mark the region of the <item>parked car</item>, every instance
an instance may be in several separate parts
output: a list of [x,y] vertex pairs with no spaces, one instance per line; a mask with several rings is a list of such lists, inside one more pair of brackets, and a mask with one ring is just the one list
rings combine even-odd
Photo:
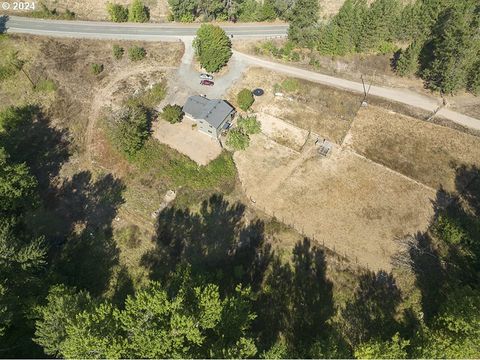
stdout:
[[200,84],[206,86],[213,86],[214,84],[214,82],[209,80],[201,80]]
[[212,75],[204,73],[203,73],[201,74],[200,75],[200,79],[208,80],[213,81],[213,79],[214,79]]

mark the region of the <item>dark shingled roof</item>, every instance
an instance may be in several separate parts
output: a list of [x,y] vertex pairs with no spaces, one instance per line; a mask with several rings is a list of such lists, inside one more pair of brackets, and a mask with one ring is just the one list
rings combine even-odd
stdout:
[[192,116],[196,119],[202,119],[206,121],[215,128],[218,129],[223,122],[234,110],[234,108],[226,102],[224,100],[216,99],[211,100],[201,96],[196,95],[188,98],[186,103],[183,108],[184,112]]

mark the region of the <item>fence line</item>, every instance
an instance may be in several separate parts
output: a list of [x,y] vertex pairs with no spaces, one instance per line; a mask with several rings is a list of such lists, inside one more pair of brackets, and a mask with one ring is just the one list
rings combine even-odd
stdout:
[[[281,219],[275,215],[275,211],[273,210],[269,211],[264,205],[260,205],[253,200],[248,191],[246,187],[240,179],[239,181],[244,191],[247,196],[251,201],[252,206],[259,209],[269,216],[275,220],[280,221],[285,225],[296,231],[304,237],[312,239],[312,241],[321,246],[329,252],[335,254],[339,258],[343,258],[352,263],[358,264],[358,256],[353,257],[347,254],[347,250],[343,248],[343,255],[340,251],[338,252],[334,243],[333,249],[325,245],[325,241],[323,237],[313,231],[310,235],[306,233],[303,224],[301,229],[293,220],[289,221],[286,220],[284,215],[282,215]],[[322,245],[317,241],[322,237]],[[289,219],[293,219],[292,215]]]

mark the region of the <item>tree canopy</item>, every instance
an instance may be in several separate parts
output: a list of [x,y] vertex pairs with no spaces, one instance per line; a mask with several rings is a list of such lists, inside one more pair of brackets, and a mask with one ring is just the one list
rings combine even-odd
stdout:
[[193,44],[197,58],[204,69],[209,72],[217,72],[227,64],[232,55],[231,42],[224,30],[218,26],[209,24],[202,24],[202,25],[197,32],[196,37]]

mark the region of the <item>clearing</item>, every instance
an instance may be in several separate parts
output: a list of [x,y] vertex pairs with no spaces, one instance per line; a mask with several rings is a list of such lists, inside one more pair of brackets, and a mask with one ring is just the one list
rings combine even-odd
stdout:
[[236,152],[234,158],[244,190],[257,207],[272,215],[329,248],[372,269],[391,269],[390,258],[398,250],[394,239],[425,230],[433,213],[432,202],[435,198],[435,191],[403,177],[348,150],[334,148],[332,154],[325,158],[319,156],[313,143],[306,147],[301,155],[261,134],[253,137],[250,146],[245,152]]
[[166,121],[159,119],[153,126],[153,137],[163,143],[186,155],[200,165],[206,165],[211,161],[218,157],[222,153],[222,148],[217,140],[198,131],[193,121],[184,118],[181,123],[171,124]]
[[437,125],[385,110],[377,107],[370,106],[360,110],[353,124],[346,142],[357,152],[372,160],[388,167],[435,189],[442,187],[446,190],[452,192],[459,188],[464,188],[462,184],[456,184],[458,169],[464,166],[480,166],[480,138],[449,128]]

